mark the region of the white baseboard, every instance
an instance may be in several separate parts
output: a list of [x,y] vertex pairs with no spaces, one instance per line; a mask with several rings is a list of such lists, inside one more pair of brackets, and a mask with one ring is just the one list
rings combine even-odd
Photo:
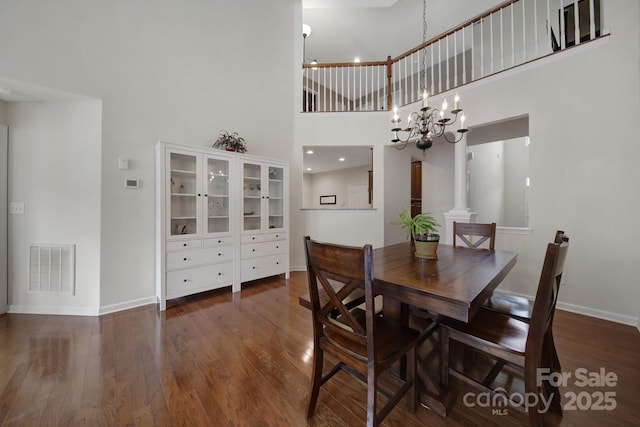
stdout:
[[99,315],[102,315],[121,311],[142,306],[152,304],[156,304],[157,302],[156,295],[148,297],[139,299],[111,305],[105,306],[100,307],[99,311]]
[[54,315],[92,316],[99,316],[145,305],[156,303],[156,298],[153,296],[145,298],[97,308],[91,307],[48,306],[34,306],[10,305],[7,312],[15,314],[31,314]]
[[[556,307],[559,309],[575,313],[597,318],[636,327],[637,327],[640,332],[640,318],[620,314],[573,304],[558,301]],[[532,296],[504,290],[496,291],[497,293],[501,293],[509,295],[514,295],[526,298],[531,301],[535,300]]]
[[301,265],[303,266],[290,266],[290,270],[291,272],[296,271],[306,271],[306,265]]
[[99,312],[98,308],[90,307],[80,307],[58,306],[32,306],[10,305],[7,312],[14,314],[31,314],[54,315],[92,316],[98,316]]

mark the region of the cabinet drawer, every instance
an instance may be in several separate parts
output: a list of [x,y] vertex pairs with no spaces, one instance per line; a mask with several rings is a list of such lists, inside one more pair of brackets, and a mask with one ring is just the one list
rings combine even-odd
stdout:
[[202,241],[199,239],[192,240],[168,241],[166,244],[166,250],[191,249],[198,248],[202,247]]
[[166,273],[167,298],[173,298],[190,294],[206,290],[214,289],[231,284],[233,280],[233,262],[223,263],[169,272]]
[[283,240],[287,238],[286,233],[282,232],[277,233],[256,234],[244,235],[241,236],[241,243],[256,243],[266,241]]
[[227,237],[213,238],[208,239],[204,239],[204,246],[205,248],[212,247],[224,246],[233,244],[233,239],[232,235]]
[[278,274],[286,273],[286,264],[287,253],[259,258],[241,260],[241,282],[257,279]]
[[172,269],[183,268],[222,261],[231,260],[233,256],[233,246],[223,246],[225,247],[220,247],[172,252],[166,253],[166,263],[167,269]]
[[263,239],[264,241],[268,241],[285,240],[287,236],[286,237],[286,233],[281,232],[279,233],[271,233],[265,234],[263,235]]
[[266,256],[284,253],[287,251],[288,241],[271,241],[269,242],[263,242],[259,243],[245,244],[241,245],[241,258],[243,259]]

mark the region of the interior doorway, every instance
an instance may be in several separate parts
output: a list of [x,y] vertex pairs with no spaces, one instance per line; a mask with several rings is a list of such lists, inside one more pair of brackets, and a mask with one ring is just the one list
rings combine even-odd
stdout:
[[418,214],[422,212],[422,161],[413,161],[411,164],[411,216],[413,217]]

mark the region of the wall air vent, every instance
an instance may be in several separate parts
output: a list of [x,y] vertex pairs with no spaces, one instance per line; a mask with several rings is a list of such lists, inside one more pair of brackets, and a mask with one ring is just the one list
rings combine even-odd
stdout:
[[34,292],[42,292],[75,295],[75,244],[29,244],[29,291]]

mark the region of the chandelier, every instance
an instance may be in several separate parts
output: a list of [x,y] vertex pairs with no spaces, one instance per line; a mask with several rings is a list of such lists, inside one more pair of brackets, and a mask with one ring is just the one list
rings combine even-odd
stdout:
[[[458,143],[469,129],[464,128],[465,117],[463,111],[460,107],[458,94],[455,95],[453,109],[448,113],[448,104],[445,98],[440,109],[428,105],[426,58],[426,35],[427,31],[426,12],[426,0],[423,0],[423,84],[422,105],[419,111],[412,112],[408,117],[406,127],[402,128],[397,106],[393,106],[393,117],[391,121],[395,126],[391,129],[394,138],[390,140],[398,150],[404,149],[408,143],[415,142],[417,148],[424,151],[432,146],[434,138],[443,136],[449,143]],[[451,140],[446,131],[459,121],[460,125],[457,134]],[[404,133],[404,137],[399,133]]]

